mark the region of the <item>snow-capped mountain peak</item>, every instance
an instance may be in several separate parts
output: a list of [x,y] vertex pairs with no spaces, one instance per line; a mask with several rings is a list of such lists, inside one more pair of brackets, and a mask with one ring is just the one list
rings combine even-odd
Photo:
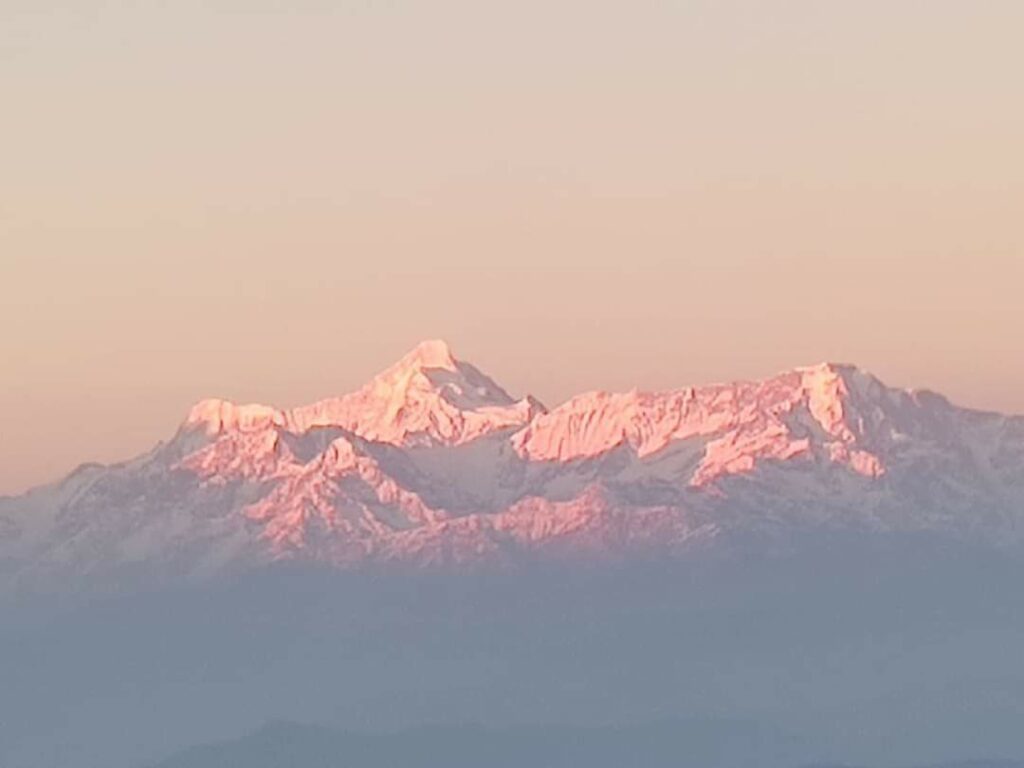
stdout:
[[392,366],[375,377],[365,388],[381,399],[390,401],[395,409],[402,408],[412,396],[425,396],[435,392],[453,405],[465,411],[485,407],[503,407],[514,403],[513,398],[492,380],[472,365],[456,359],[447,343],[439,340],[432,340],[421,343]]
[[419,345],[356,392],[291,410],[286,417],[290,430],[302,433],[316,427],[339,427],[369,439],[399,445],[422,444],[460,444],[494,431],[518,427],[528,422],[538,410],[538,403],[530,397],[517,402],[503,389],[474,366],[456,359],[448,345],[441,341],[428,341]]
[[535,419],[513,439],[519,455],[529,460],[566,462],[596,457],[618,446],[627,445],[640,457],[652,456],[681,441],[703,440],[703,453],[688,482],[701,487],[723,476],[753,471],[760,462],[815,458],[816,454],[844,464],[860,475],[879,476],[885,472],[882,460],[866,451],[855,424],[851,424],[851,391],[870,389],[875,378],[853,367],[826,363],[785,373],[760,382],[744,382],[656,392],[594,393],[582,395]]
[[219,399],[203,400],[192,407],[183,424],[185,430],[199,430],[210,436],[231,432],[252,432],[276,428],[295,433],[304,433],[319,427],[337,427],[369,439],[400,445],[419,443],[459,444],[494,431],[520,427],[544,409],[538,400],[528,396],[517,402],[500,386],[474,366],[456,359],[449,346],[441,340],[431,340],[420,344],[357,391],[288,410],[257,404],[242,405]]
[[0,504],[0,566],[12,571],[61,570],[77,563],[171,562],[174,568],[215,568],[282,557],[321,560],[345,566],[388,560],[422,563],[488,561],[519,551],[563,553],[679,552],[736,534],[827,528],[936,533],[999,543],[1024,540],[1024,419],[961,409],[934,393],[893,389],[856,366],[830,363],[795,369],[765,379],[659,391],[591,392],[571,398],[549,412],[530,396],[518,401],[439,340],[420,344],[357,391],[290,410],[207,399],[193,407],[174,441],[126,464],[77,473],[64,483]]
[[458,363],[450,346],[446,341],[439,339],[430,339],[419,343],[395,364],[395,368],[438,368],[453,371],[457,370]]

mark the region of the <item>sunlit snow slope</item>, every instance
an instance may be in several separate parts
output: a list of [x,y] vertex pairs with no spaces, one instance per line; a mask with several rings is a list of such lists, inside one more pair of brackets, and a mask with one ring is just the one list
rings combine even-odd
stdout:
[[807,532],[930,533],[1005,547],[1020,543],[1024,514],[1024,419],[958,408],[937,394],[893,389],[853,366],[826,364],[794,370],[768,379],[657,392],[586,393],[548,411],[532,397],[515,400],[476,367],[457,359],[443,341],[425,342],[356,392],[291,410],[210,400],[195,405],[174,437],[144,456],[116,466],[86,465],[58,484],[0,501],[0,577],[6,586],[65,580],[123,582],[134,577],[196,579],[284,558],[349,567],[395,562],[412,566],[511,563],[524,556],[575,558],[673,556],[738,540],[778,544]]

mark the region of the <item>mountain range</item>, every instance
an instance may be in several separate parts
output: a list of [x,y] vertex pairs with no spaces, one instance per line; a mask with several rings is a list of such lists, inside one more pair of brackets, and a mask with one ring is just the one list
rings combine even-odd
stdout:
[[[355,392],[292,410],[206,399],[188,411],[176,433],[144,455],[112,466],[84,465],[61,481],[0,502],[0,764],[7,768],[118,768],[249,765],[261,753],[304,768],[363,750],[358,765],[414,765],[443,732],[450,765],[506,744],[511,760],[560,753],[570,765],[665,746],[647,765],[687,758],[705,766],[927,765],[982,756],[1024,758],[1019,712],[1024,711],[1024,557],[1024,418],[960,408],[936,393],[892,388],[854,365],[820,364],[753,381],[652,392],[585,393],[549,409],[532,397],[516,398],[441,342],[425,342]],[[283,721],[324,724],[324,730],[261,725]]]
[[193,406],[175,435],[146,454],[116,466],[84,465],[62,481],[0,501],[0,584],[17,589],[69,584],[112,585],[151,580],[200,579],[282,561],[318,563],[336,567],[511,565],[523,559],[685,558],[689,552],[741,547],[786,548],[804,534],[929,534],[996,547],[1016,547],[1024,538],[1024,418],[957,407],[936,392],[894,389],[853,365],[825,364],[800,368],[762,380],[649,392],[583,393],[550,410],[530,396],[517,400],[475,366],[458,359],[442,341],[427,341],[355,392],[290,410],[207,399]]

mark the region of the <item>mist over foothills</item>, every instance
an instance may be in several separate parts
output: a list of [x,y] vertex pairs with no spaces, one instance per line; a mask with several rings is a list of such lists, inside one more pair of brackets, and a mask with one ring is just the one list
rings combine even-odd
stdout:
[[659,3],[280,0],[144,2],[2,0],[0,29],[0,768],[35,768],[1024,768],[1024,343],[1022,4],[1011,0],[847,3],[692,0]]
[[897,766],[1024,755],[1018,724],[1022,688],[1020,599],[1024,418],[962,408],[934,391],[896,389],[851,364],[801,367],[767,379],[652,392],[586,393],[550,410],[534,398],[516,398],[442,341],[421,343],[358,390],[292,410],[203,399],[185,415],[177,431],[150,451],[120,464],[84,466],[60,482],[0,501],[0,570],[5,621],[0,631],[0,750],[5,765],[29,768],[254,765],[327,766],[343,759],[366,766],[626,764],[725,766],[799,766],[816,763]]

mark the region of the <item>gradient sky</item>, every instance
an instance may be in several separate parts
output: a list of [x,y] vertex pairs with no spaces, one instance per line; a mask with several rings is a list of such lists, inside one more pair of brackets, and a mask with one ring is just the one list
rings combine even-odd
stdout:
[[192,401],[208,395],[289,405],[353,389],[424,337],[441,337],[517,395],[532,392],[550,405],[579,390],[663,387],[764,375],[825,359],[855,362],[897,386],[931,386],[968,405],[1024,413],[1024,2],[972,0],[854,2],[600,1],[192,0],[169,2],[0,0],[0,494],[59,477],[81,461],[126,459],[172,433]]

